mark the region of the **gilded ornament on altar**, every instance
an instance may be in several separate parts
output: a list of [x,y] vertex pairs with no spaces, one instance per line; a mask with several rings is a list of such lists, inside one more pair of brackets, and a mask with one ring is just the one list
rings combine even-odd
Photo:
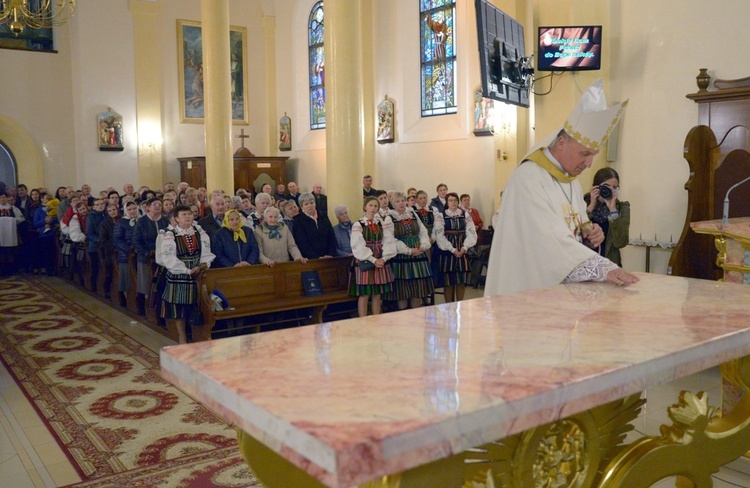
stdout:
[[569,420],[564,420],[552,424],[539,442],[535,461],[532,468],[535,488],[558,488],[574,486],[576,481],[580,478],[586,466],[586,440],[583,432],[578,424]]
[[699,488],[712,486],[711,474],[719,471],[720,466],[743,455],[750,443],[750,396],[746,394],[738,405],[727,415],[722,418],[717,417],[717,409],[708,405],[708,397],[703,391],[695,395],[684,390],[680,395],[679,402],[668,409],[669,418],[674,422],[671,426],[661,425],[661,437],[644,437],[626,447],[606,468],[601,482],[596,486],[600,488],[638,488],[651,485],[670,476],[677,476],[679,486],[695,486]]
[[618,452],[618,446],[624,439],[627,432],[634,428],[629,423],[637,417],[644,402],[639,393],[623,399],[608,403],[555,422],[537,427],[509,437],[465,451],[465,488],[490,488],[486,480],[490,473],[493,486],[508,488],[548,487],[571,488],[595,485],[601,475],[600,471]]

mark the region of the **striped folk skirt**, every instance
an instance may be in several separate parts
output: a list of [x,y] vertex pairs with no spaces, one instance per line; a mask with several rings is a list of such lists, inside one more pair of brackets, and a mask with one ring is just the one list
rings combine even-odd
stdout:
[[387,263],[381,268],[376,268],[366,271],[361,271],[357,265],[355,259],[354,270],[355,285],[351,291],[353,296],[374,295],[378,295],[391,291],[394,277],[389,264]]
[[[373,295],[379,295],[391,291],[392,283],[395,280],[388,262],[381,268],[376,268],[366,271],[362,271],[357,264],[358,260],[354,259],[354,281],[355,285],[350,287],[350,295],[356,296]],[[377,235],[373,233],[366,226],[363,231],[367,247],[371,250],[373,255],[376,259],[382,257],[382,229]]]
[[425,254],[417,256],[398,255],[388,262],[395,277],[394,284],[392,290],[384,295],[384,300],[395,301],[413,298],[419,298],[431,296],[434,292],[434,287],[429,262]]
[[[198,304],[198,289],[197,282],[191,274],[174,274],[165,268],[162,274],[162,280],[157,280],[157,290],[164,288],[160,295],[161,299],[161,317],[167,319],[186,319],[190,310]],[[200,253],[197,253],[192,256],[180,258],[189,270],[200,264]]]
[[[442,275],[445,286],[452,286],[464,284],[469,281],[470,272],[470,268],[467,256],[465,255],[460,258],[456,258],[451,252],[439,250],[437,254],[437,269]],[[446,231],[445,235],[454,247],[460,250],[463,246],[465,236],[465,232],[461,231]]]

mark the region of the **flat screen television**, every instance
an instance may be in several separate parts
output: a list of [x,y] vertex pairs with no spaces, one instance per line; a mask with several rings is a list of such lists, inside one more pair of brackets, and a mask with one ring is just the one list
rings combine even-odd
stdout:
[[543,26],[539,28],[538,43],[538,63],[537,67],[539,71],[565,71],[600,70],[601,64],[602,26]]
[[533,68],[531,68],[529,58],[525,57],[525,50],[523,28],[518,22],[492,5],[486,0],[475,0],[478,32],[478,44],[483,96],[491,99],[529,108],[529,90]]

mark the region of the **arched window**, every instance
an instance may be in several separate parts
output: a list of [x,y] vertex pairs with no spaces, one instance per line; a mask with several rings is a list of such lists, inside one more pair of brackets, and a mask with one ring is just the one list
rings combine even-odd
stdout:
[[421,104],[422,116],[441,115],[457,112],[456,86],[455,15],[455,0],[420,0],[421,72]]
[[324,16],[323,1],[318,1],[311,10],[308,25],[309,73],[310,73],[310,129],[320,129],[325,128],[326,115],[325,114],[325,84],[324,69],[325,65],[324,42]]

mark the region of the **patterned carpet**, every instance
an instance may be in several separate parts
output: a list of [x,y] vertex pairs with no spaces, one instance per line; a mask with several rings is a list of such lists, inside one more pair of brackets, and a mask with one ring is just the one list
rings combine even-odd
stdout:
[[239,453],[234,428],[160,377],[158,355],[114,327],[31,276],[0,279],[0,357],[84,481],[74,486],[97,487],[109,486],[230,487],[261,486],[255,479]]

